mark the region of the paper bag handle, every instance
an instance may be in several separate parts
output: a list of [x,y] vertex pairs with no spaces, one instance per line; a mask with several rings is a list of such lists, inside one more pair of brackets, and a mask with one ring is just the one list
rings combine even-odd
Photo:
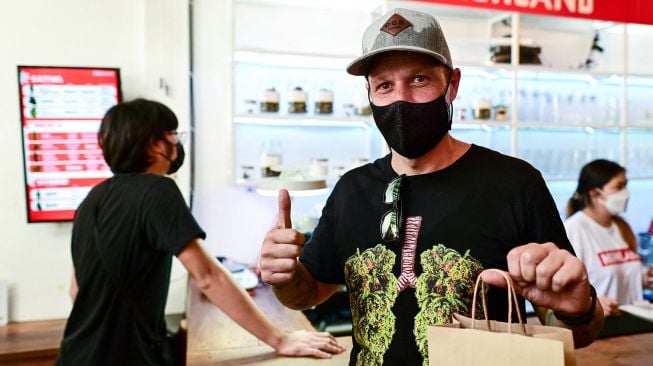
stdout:
[[[527,334],[525,326],[519,309],[517,297],[512,280],[506,272],[496,269],[490,268],[492,269],[487,269],[481,272],[477,278],[474,289],[474,295],[472,304],[472,308],[471,319],[472,317],[471,326],[474,329],[476,317],[476,304],[479,284],[483,282],[482,277],[483,273],[490,272],[494,272],[499,274],[506,280],[508,292],[508,333],[511,333],[512,315],[512,306],[514,302],[517,313],[520,326],[524,335]],[[487,308],[486,297],[484,292],[482,292],[482,300],[484,315],[487,325],[487,329],[491,331]]]

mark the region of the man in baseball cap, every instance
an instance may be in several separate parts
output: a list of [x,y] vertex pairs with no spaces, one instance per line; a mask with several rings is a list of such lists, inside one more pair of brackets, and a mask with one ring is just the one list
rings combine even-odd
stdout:
[[[297,309],[309,308],[326,300],[345,283],[349,295],[353,324],[353,346],[350,365],[428,365],[427,330],[428,325],[450,322],[452,313],[470,314],[474,280],[485,268],[498,268],[508,272],[521,296],[534,304],[542,322],[572,329],[577,348],[591,343],[602,326],[603,311],[588,280],[585,266],[574,255],[554,202],[539,171],[523,161],[450,136],[452,104],[456,96],[461,76],[460,70],[454,67],[444,34],[438,22],[429,14],[407,9],[394,9],[371,24],[364,33],[362,54],[346,68],[350,74],[364,76],[375,122],[390,148],[391,154],[347,173],[337,183],[327,202],[318,225],[305,246],[303,236],[291,228],[289,198],[286,191],[280,191],[278,223],[267,234],[262,246],[261,265],[263,280],[272,285],[277,297],[287,306]],[[506,290],[497,287],[488,293],[489,316],[493,319],[507,321]],[[490,272],[483,275],[485,282],[504,287],[501,275]],[[520,297],[520,311],[524,312],[525,303]]]

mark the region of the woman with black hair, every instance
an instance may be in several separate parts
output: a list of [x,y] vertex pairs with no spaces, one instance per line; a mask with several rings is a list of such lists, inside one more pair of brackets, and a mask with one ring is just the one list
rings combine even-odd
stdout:
[[642,264],[637,251],[637,242],[631,227],[620,215],[625,212],[629,196],[627,187],[626,169],[615,162],[599,159],[586,164],[581,170],[576,191],[569,201],[567,207],[567,219],[564,224],[569,238],[576,254],[586,265],[590,281],[595,287],[606,316],[619,314],[618,305],[629,304],[643,300],[643,283],[648,285],[648,279],[653,273],[653,269],[649,269],[648,273],[642,270]]

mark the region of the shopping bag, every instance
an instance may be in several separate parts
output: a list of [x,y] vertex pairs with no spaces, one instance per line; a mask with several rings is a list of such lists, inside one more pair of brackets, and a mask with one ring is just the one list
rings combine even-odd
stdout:
[[[505,272],[494,269],[485,270],[499,272],[508,282],[508,323],[501,322],[488,319],[486,299],[484,290],[481,295],[485,320],[475,319],[476,301],[481,275],[478,276],[475,286],[471,318],[453,313],[453,323],[429,327],[428,332],[429,364],[433,366],[445,366],[449,365],[462,366],[523,366],[576,366],[572,331],[564,328],[528,324],[524,323],[518,308],[517,297],[511,279]],[[512,324],[512,320],[513,303],[518,314],[519,324]]]

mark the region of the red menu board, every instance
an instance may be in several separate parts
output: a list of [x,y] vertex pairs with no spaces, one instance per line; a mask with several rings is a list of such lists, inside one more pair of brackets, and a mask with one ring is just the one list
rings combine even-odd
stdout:
[[72,221],[76,209],[92,187],[113,175],[103,159],[97,135],[101,119],[109,108],[118,103],[121,99],[119,70],[110,68],[91,68],[18,66],[19,86],[28,222]]

